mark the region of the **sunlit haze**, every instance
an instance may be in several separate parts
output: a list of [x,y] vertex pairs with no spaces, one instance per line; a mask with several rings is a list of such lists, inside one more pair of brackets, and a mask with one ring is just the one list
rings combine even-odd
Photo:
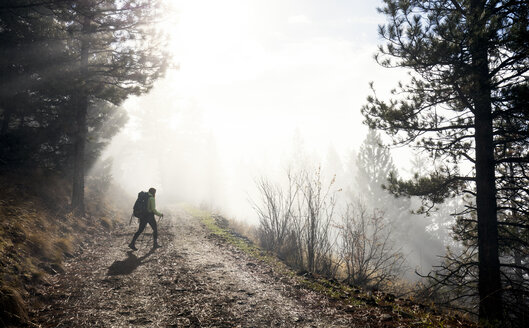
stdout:
[[[319,165],[324,165],[328,153],[336,151],[343,164],[364,139],[366,131],[360,109],[369,93],[369,82],[374,81],[378,89],[389,90],[398,81],[402,71],[383,69],[372,59],[380,42],[376,26],[384,22],[384,17],[376,12],[377,1],[236,1],[192,0],[186,1],[168,1],[171,13],[162,26],[170,36],[170,51],[180,69],[171,71],[155,85],[150,94],[128,100],[124,105],[130,116],[130,121],[106,152],[114,158],[114,177],[133,193],[152,185],[160,188],[159,198],[174,201],[212,202],[214,206],[242,219],[252,216],[248,202],[255,179],[264,174],[281,173],[294,159],[294,148],[301,148]],[[133,156],[126,149],[141,150]]]
[[529,327],[529,176],[529,65],[529,10],[528,1],[276,0],[4,0],[0,5],[0,182],[0,260],[0,322],[7,326],[130,326],[353,327],[404,326],[427,322],[429,326],[476,327],[484,323],[505,327]]

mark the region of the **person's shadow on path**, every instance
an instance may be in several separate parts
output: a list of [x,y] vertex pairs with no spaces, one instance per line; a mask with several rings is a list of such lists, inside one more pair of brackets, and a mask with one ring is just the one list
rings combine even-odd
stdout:
[[113,276],[114,275],[129,275],[137,268],[141,265],[152,261],[152,259],[145,261],[145,259],[154,253],[154,249],[152,249],[147,253],[139,258],[131,251],[127,251],[127,258],[121,261],[117,260],[112,263],[108,269],[107,275]]

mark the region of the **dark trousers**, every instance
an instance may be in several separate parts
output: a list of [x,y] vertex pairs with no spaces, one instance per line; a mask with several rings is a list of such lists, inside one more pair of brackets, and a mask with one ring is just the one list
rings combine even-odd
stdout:
[[140,218],[138,231],[134,234],[133,239],[131,243],[134,246],[135,242],[139,236],[144,230],[148,223],[151,227],[153,231],[153,241],[154,245],[157,245],[157,238],[158,234],[157,229],[157,225],[154,214],[150,213],[144,218]]

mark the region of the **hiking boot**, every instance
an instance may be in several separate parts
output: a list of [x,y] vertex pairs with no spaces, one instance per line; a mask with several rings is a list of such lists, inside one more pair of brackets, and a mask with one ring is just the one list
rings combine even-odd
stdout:
[[153,249],[159,248],[163,247],[159,244],[157,243],[153,245]]
[[138,250],[137,249],[133,243],[129,244],[128,247],[132,249],[134,251]]

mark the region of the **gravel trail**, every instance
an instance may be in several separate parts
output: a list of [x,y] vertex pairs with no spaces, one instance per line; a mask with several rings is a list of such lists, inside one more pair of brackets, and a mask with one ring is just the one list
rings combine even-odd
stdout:
[[265,264],[252,258],[209,234],[197,219],[176,208],[172,213],[162,220],[159,228],[160,242],[163,247],[155,250],[151,250],[152,238],[148,227],[145,236],[140,236],[137,245],[139,251],[133,252],[126,247],[138,225],[128,226],[118,233],[111,233],[99,236],[83,245],[78,255],[65,263],[65,272],[52,276],[47,286],[37,293],[38,304],[32,312],[33,323],[41,327],[353,327],[352,317],[330,305],[324,297],[296,285],[291,279],[279,276]]

